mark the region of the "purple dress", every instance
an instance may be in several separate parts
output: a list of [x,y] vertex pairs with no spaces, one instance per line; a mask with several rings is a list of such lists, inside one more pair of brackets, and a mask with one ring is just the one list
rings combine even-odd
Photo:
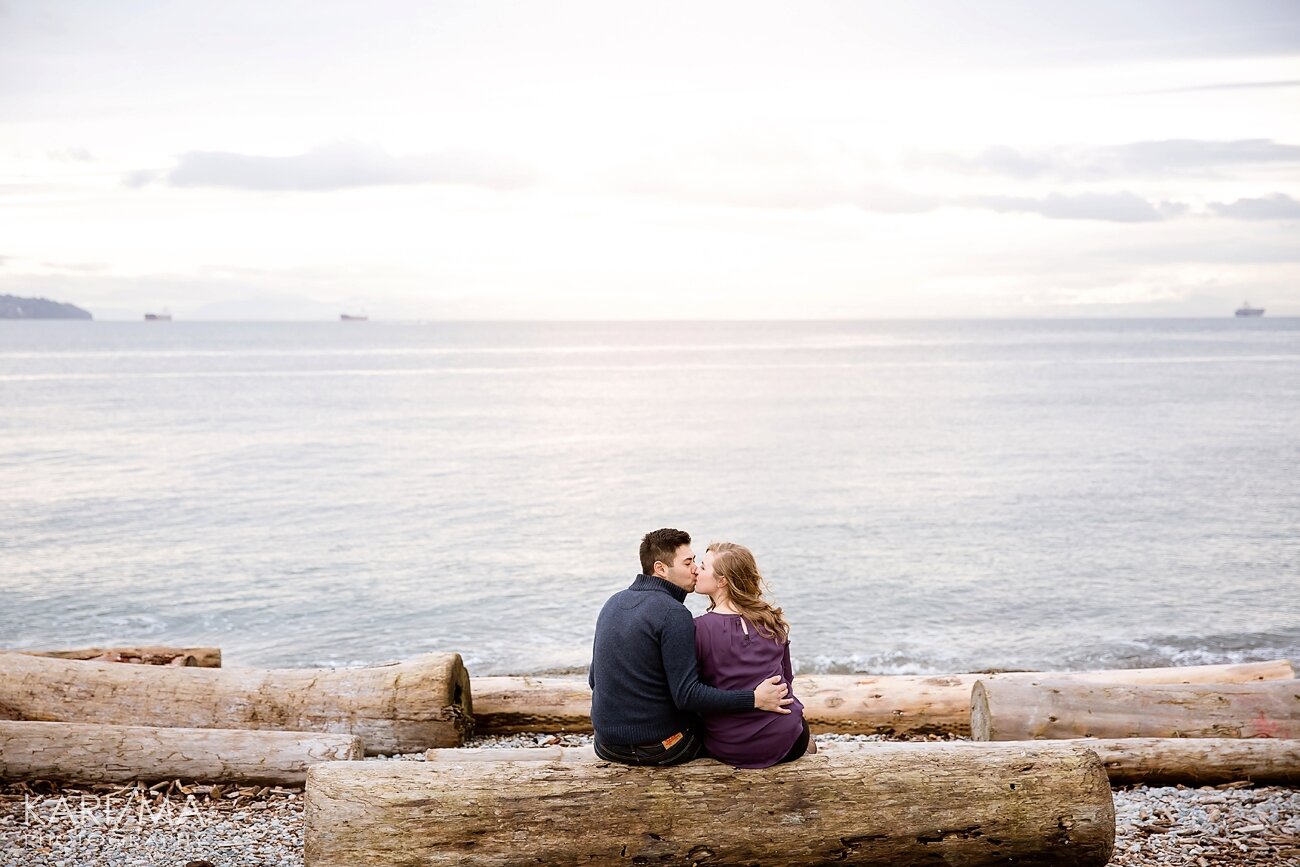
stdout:
[[[695,637],[700,679],[719,690],[752,690],[761,680],[779,674],[788,687],[793,682],[788,643],[759,635],[753,624],[746,622],[742,629],[742,616],[710,612],[695,618]],[[788,697],[796,699],[788,706],[790,714],[778,714],[756,709],[730,714],[711,714],[702,716],[703,740],[708,752],[717,759],[738,768],[764,768],[775,764],[786,756],[803,731],[803,706],[791,691]]]

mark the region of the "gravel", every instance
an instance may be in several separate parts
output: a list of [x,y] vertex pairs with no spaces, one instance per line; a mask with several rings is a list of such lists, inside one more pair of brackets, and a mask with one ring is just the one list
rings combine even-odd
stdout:
[[[187,785],[174,781],[157,785],[60,787],[43,782],[0,785],[0,864],[19,867],[303,867],[302,790],[290,787]],[[1300,865],[1300,789],[1233,784],[1199,788],[1138,786],[1116,790],[1117,838],[1113,866],[1126,867]],[[471,739],[467,747],[585,746],[591,743],[590,735],[519,734]],[[883,740],[880,736],[818,735],[819,743]],[[421,753],[368,759],[374,761],[424,761]]]

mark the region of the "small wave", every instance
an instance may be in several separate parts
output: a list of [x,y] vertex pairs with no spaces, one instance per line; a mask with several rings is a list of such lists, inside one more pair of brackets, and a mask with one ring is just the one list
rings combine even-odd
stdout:
[[1300,663],[1300,630],[1283,633],[1234,633],[1194,637],[1170,636],[1137,639],[1091,649],[1072,655],[1065,660],[1067,670],[1231,664],[1287,659]]
[[829,674],[914,675],[924,676],[948,674],[984,669],[988,667],[975,662],[937,655],[908,651],[889,651],[881,653],[834,656],[819,655],[808,658],[792,658],[796,675]]

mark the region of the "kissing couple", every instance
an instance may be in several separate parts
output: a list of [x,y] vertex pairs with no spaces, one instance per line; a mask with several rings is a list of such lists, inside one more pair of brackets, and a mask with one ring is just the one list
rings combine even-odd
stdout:
[[[791,691],[792,673],[789,649],[789,627],[781,611],[764,598],[764,580],[749,549],[729,542],[711,543],[697,562],[688,532],[665,528],[646,534],[640,545],[641,572],[629,587],[608,598],[597,620],[589,681],[593,694],[591,715],[597,755],[604,760],[634,765],[675,765],[708,756],[738,768],[764,768],[817,751],[800,704]],[[682,602],[691,591],[709,596],[711,603],[706,613],[694,619]]]

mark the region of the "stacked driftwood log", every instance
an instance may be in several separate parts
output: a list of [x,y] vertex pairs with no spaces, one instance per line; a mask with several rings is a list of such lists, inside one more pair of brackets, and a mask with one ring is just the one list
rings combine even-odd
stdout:
[[[837,743],[814,757],[763,771],[737,771],[710,761],[663,769],[607,765],[587,749],[475,750],[460,748],[467,733],[590,732],[590,692],[583,678],[470,677],[457,654],[439,654],[376,668],[288,670],[222,669],[218,650],[207,648],[96,648],[43,654],[0,652],[0,779],[107,781],[168,779],[307,784],[306,851],[307,865],[632,861],[636,863],[1002,863],[1105,864],[1114,848],[1114,811],[1109,786],[1130,783],[1300,783],[1300,685],[1289,662],[1090,672],[964,674],[942,677],[804,676],[793,683],[814,731],[895,736],[944,735],[969,741]],[[358,762],[363,755],[425,752],[426,762]]]
[[221,782],[303,783],[308,765],[324,761],[358,759],[367,754],[405,752],[460,745],[473,722],[469,678],[459,654],[432,654],[387,666],[341,669],[286,669],[220,668],[220,652],[209,648],[93,649],[84,651],[0,652],[0,780],[34,778],[86,782],[181,779]]

